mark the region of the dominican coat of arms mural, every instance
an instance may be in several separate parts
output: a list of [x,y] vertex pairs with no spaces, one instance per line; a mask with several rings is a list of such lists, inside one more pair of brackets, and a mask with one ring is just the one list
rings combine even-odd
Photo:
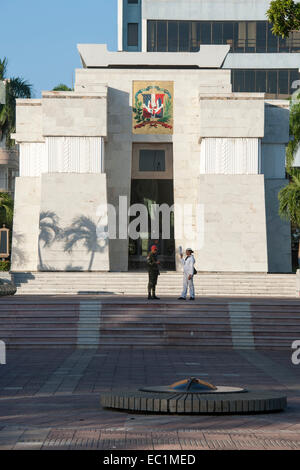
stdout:
[[174,87],[173,82],[155,82],[133,81],[133,134],[173,134],[173,91]]

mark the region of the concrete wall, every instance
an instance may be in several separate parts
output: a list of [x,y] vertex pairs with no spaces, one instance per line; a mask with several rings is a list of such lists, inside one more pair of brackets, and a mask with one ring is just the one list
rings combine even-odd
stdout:
[[230,69],[299,69],[299,53],[230,53],[225,60],[223,67]]
[[41,179],[37,177],[22,177],[16,178],[15,195],[14,218],[12,246],[12,262],[11,271],[36,271],[38,264],[38,250],[39,228],[40,206]]
[[265,113],[266,114],[265,121],[265,127],[264,134],[263,143],[270,143],[287,144],[289,140],[289,101],[285,100],[266,100]]
[[79,94],[69,93],[60,94],[44,93],[42,105],[43,113],[43,136],[81,136],[85,137],[100,136],[106,136],[107,132],[107,108],[106,89],[104,93],[98,96],[83,96]]
[[[108,84],[108,133],[105,148],[105,171],[107,176],[108,202],[118,208],[119,202],[119,196],[126,196],[130,203],[132,151],[132,143],[173,143],[174,173],[174,190],[175,200],[179,203],[197,201],[197,179],[199,175],[201,140],[200,142],[199,93],[227,93],[231,91],[230,72],[221,70],[177,70],[175,75],[173,70],[162,70],[100,69],[87,70],[77,70],[75,90],[80,90],[83,85],[88,93],[91,84],[100,82]],[[174,81],[174,135],[132,135],[132,86],[133,80],[149,80],[158,81],[162,78],[167,81]],[[111,271],[126,271],[128,267],[128,240],[111,240],[110,245],[110,253]],[[189,188],[188,194],[186,191],[187,183]]]
[[200,96],[200,124],[199,135],[202,137],[264,137],[264,124],[265,123],[263,94],[259,95],[255,98],[255,94],[246,94],[242,95],[238,98],[235,94],[225,97],[211,96],[213,97]]
[[268,272],[266,229],[265,200],[264,179],[263,175],[201,175],[198,181],[198,203],[203,204],[204,214],[204,238],[202,248],[196,251],[197,269],[204,271],[227,271]]
[[269,7],[269,0],[185,0],[184,3],[180,0],[142,0],[142,15],[143,19],[158,19],[181,20],[217,20],[221,21],[232,20],[246,20],[250,21],[259,20],[266,21],[266,12]]
[[266,179],[285,179],[285,164],[286,144],[262,144],[262,172],[265,176]]
[[290,223],[282,220],[278,214],[278,206],[279,208],[278,195],[280,189],[287,185],[287,181],[285,178],[285,160],[286,146],[289,140],[289,102],[285,100],[267,100],[265,110],[266,117],[264,137],[262,141],[262,172],[265,177],[266,209],[267,227],[268,259],[268,266],[269,272],[291,272],[292,267],[291,262],[291,234]]
[[[105,271],[109,270],[108,242],[97,238],[96,226],[103,226],[103,230],[107,230],[107,223],[97,215],[98,206],[107,204],[106,189],[106,176],[102,174],[44,174],[40,177],[25,177],[17,178],[12,253],[12,271],[59,271],[78,270]],[[69,229],[69,238],[79,241],[72,245],[68,252],[66,244],[68,240],[65,235],[65,229]]]
[[17,142],[44,142],[46,136],[50,136],[105,137],[107,134],[107,87],[104,85],[94,84],[88,95],[80,93],[68,92],[43,92],[43,100],[17,100],[16,115],[16,125],[17,131],[13,136]]
[[289,102],[285,100],[267,100],[265,107],[265,123],[264,136],[262,140],[262,172],[265,176],[266,179],[285,179],[285,160],[286,146],[289,141]]
[[[106,191],[106,176],[102,174],[43,174],[41,180],[40,237],[40,270],[59,270],[105,271],[109,270],[108,241],[97,239],[96,226],[102,223],[97,214],[98,206],[107,204]],[[47,224],[49,220],[56,223],[62,230],[70,229],[70,239],[79,240],[68,251],[66,245],[68,241],[65,237],[60,241],[59,235],[49,247],[43,243],[43,230],[47,231]]]
[[[22,144],[37,145],[33,139],[55,140],[50,164],[40,178],[20,178],[18,185],[18,199],[16,203],[16,226],[14,236],[14,251],[18,249],[17,238],[23,239],[25,258],[22,262],[13,261],[13,268],[22,270],[51,269],[61,270],[86,269],[99,270],[126,271],[128,267],[128,240],[111,240],[108,246],[87,250],[81,243],[69,253],[65,250],[65,241],[57,238],[45,247],[42,239],[38,244],[36,212],[24,221],[22,209],[25,203],[31,208],[32,201],[21,196],[32,185],[32,199],[42,217],[41,226],[49,224],[53,226],[58,225],[64,229],[73,224],[74,218],[87,217],[85,226],[94,227],[97,205],[109,203],[118,209],[120,196],[125,196],[130,205],[133,144],[166,143],[173,145],[174,191],[175,203],[179,206],[190,204],[196,209],[198,203],[203,208],[204,246],[197,251],[201,270],[240,271],[268,271],[264,175],[232,175],[233,169],[226,175],[207,174],[200,177],[200,157],[203,138],[236,139],[263,139],[263,145],[276,145],[276,168],[282,168],[282,146],[286,143],[288,127],[286,120],[288,113],[284,103],[267,102],[266,115],[263,94],[231,94],[230,71],[202,69],[185,70],[135,69],[100,68],[77,70],[76,75],[75,93],[44,93],[42,103],[33,102],[32,110],[28,101],[20,103],[20,113],[17,122],[17,136]],[[174,135],[133,135],[132,130],[132,88],[134,81],[174,81]],[[100,174],[100,167],[92,174],[81,170],[81,165],[72,166],[77,152],[69,151],[69,143],[74,139],[86,138],[95,134],[106,137],[104,170],[107,175]],[[278,229],[280,221],[271,216],[268,232],[277,231],[283,244],[286,232]],[[188,233],[178,237],[177,246],[194,245]],[[265,174],[274,178],[277,174],[267,164],[272,152],[265,159]],[[267,214],[273,213],[274,194],[267,198]],[[197,214],[193,213],[189,216],[192,227],[197,228]],[[259,171],[259,151],[255,155],[255,172]],[[30,116],[34,116],[33,137],[30,133]],[[236,157],[227,145],[228,161]],[[269,251],[269,265],[276,265],[276,258],[272,259]],[[73,233],[82,231],[79,227],[73,226]],[[180,218],[175,210],[175,224]],[[33,240],[30,252],[29,245],[30,236]],[[270,243],[275,244],[274,238],[269,237]],[[40,119],[44,125],[40,129]],[[66,171],[59,174],[54,171]]]
[[272,273],[281,272],[286,273],[291,272],[292,267],[291,260],[291,230],[290,223],[282,220],[279,215],[278,212],[279,205],[278,196],[279,191],[288,184],[288,180],[278,179],[268,179],[265,181],[266,207],[267,233],[268,251],[268,270]]
[[17,141],[24,142],[44,142],[43,129],[42,101],[38,100],[18,99],[16,109],[16,119],[17,133],[13,136]]

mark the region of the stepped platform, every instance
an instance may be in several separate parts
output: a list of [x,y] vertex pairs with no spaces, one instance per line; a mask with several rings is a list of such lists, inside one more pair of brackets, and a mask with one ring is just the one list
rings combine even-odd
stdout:
[[[87,295],[97,294],[138,296],[145,295],[147,291],[148,276],[146,272],[126,272],[122,273],[112,272],[26,272],[22,273],[12,273],[12,277],[17,287],[17,295]],[[194,279],[197,296],[210,296],[275,297],[296,297],[296,274],[235,273],[198,273]],[[171,296],[178,297],[182,288],[182,272],[163,272],[159,278],[157,291],[159,296]]]
[[187,301],[181,302],[165,296],[159,301],[149,301],[142,297],[95,295],[57,296],[19,296],[0,298],[0,339],[5,341],[8,348],[104,348],[108,349],[121,348],[171,348],[244,349],[278,349],[291,350],[292,342],[300,339],[300,299],[293,298],[243,297],[200,297],[194,302]]

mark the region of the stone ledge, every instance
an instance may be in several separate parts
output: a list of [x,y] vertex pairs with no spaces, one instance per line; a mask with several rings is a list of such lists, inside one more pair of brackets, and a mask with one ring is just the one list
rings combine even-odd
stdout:
[[287,404],[287,397],[277,392],[267,391],[249,391],[242,394],[237,393],[227,394],[200,394],[178,393],[151,393],[139,391],[123,391],[118,392],[102,393],[100,400],[101,405],[105,408],[113,408],[119,410],[158,413],[185,414],[235,414],[264,413],[280,411],[286,408]]

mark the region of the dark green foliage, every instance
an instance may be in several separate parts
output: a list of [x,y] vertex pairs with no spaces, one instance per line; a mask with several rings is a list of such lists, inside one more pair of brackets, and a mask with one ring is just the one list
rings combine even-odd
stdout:
[[274,0],[271,1],[269,10],[267,11],[267,15],[269,22],[273,24],[272,30],[273,34],[285,38],[289,37],[291,31],[296,31],[300,30],[300,4],[292,0]]
[[1,272],[5,271],[9,271],[10,269],[10,261],[0,261],[0,272],[3,271]]
[[8,228],[12,228],[13,214],[14,205],[13,200],[10,194],[4,192],[0,192],[0,224],[1,228],[4,223]]
[[[6,146],[9,148],[14,145],[14,141],[11,139],[10,134],[15,132],[16,110],[16,99],[21,98],[30,98],[32,86],[26,81],[18,77],[14,77],[6,81],[6,105],[0,105],[0,138],[2,133],[6,136]],[[7,65],[7,60],[5,57],[2,61],[0,58],[0,80],[6,79]]]
[[290,115],[290,133],[291,139],[287,147],[286,156],[287,173],[290,175],[297,174],[299,170],[294,169],[292,166],[294,159],[296,153],[299,147],[300,143],[300,93],[298,96],[298,100],[292,105]]
[[53,91],[74,91],[66,85],[61,83],[62,84],[60,84],[53,88]]

